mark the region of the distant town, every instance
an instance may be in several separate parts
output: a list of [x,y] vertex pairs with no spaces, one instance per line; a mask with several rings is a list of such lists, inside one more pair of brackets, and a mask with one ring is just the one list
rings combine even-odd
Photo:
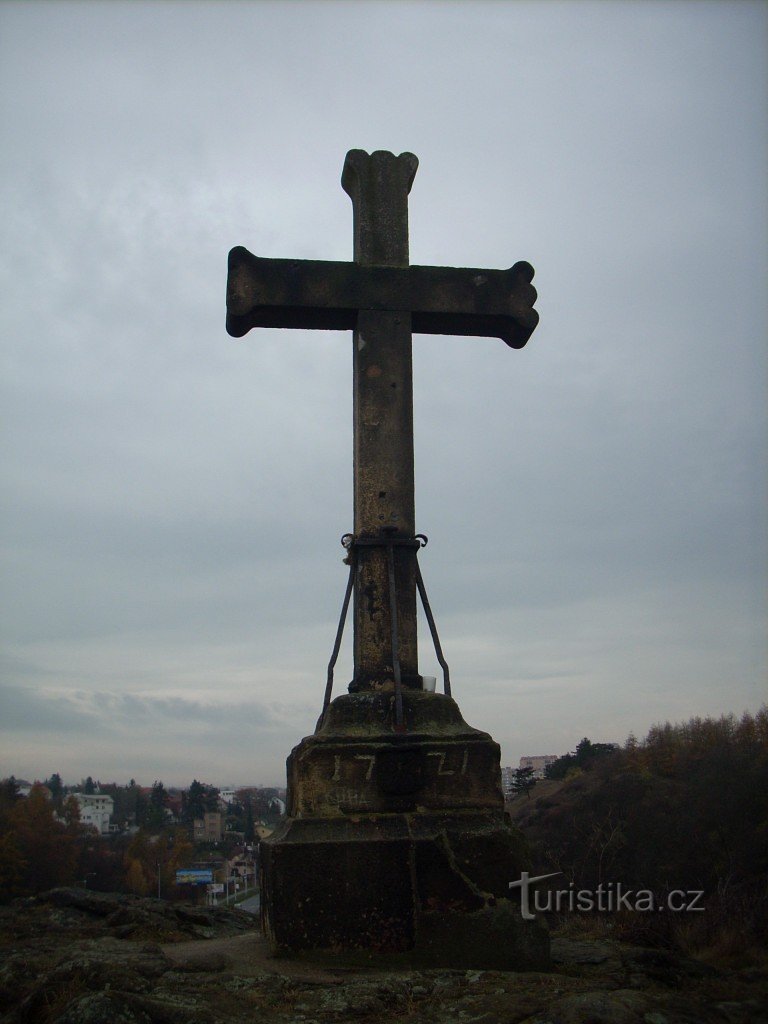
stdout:
[[[42,780],[31,781],[10,777],[0,781],[0,817],[3,840],[0,844],[0,886],[6,898],[57,886],[74,884],[103,891],[119,891],[206,903],[239,902],[258,890],[258,842],[271,834],[286,814],[286,790],[280,787],[215,785],[195,779],[185,788],[166,786],[159,779],[146,787],[131,779],[127,784],[105,783],[88,775],[77,784],[66,784],[57,772]],[[517,767],[507,766],[501,769],[501,786],[506,802],[525,795],[543,778],[564,778],[598,756],[616,750],[616,744],[594,744],[585,738],[570,755],[540,754],[522,756]]]
[[[249,816],[257,815],[253,827],[258,839],[258,828],[265,829],[267,821],[274,822],[285,813],[286,788],[254,786],[225,786],[221,788],[194,780],[188,788],[166,787],[157,780],[150,786],[141,786],[133,779],[126,785],[115,783],[103,784],[89,776],[75,785],[64,783],[57,772],[41,782],[14,778],[2,780],[1,785],[14,787],[18,797],[28,797],[34,787],[56,807],[57,818],[66,821],[65,805],[71,798],[77,805],[79,823],[103,836],[119,834],[134,834],[146,825],[166,827],[191,823],[193,839],[197,842],[222,842],[228,833],[245,839],[249,829]],[[521,756],[517,769],[507,765],[501,769],[502,788],[506,798],[513,797],[516,773],[529,768],[531,778],[543,779],[549,766],[559,760],[559,754]]]
[[34,787],[52,802],[60,819],[66,821],[66,804],[73,799],[77,805],[80,824],[104,835],[123,833],[133,834],[143,827],[166,827],[191,823],[195,841],[222,842],[226,832],[245,835],[249,830],[249,812],[256,822],[262,819],[276,820],[285,812],[285,790],[274,787],[249,786],[221,788],[194,780],[188,788],[166,787],[157,780],[150,787],[138,785],[133,778],[126,786],[115,783],[103,784],[89,776],[76,785],[65,785],[57,772],[43,781],[30,782],[13,778],[3,780],[3,785],[14,784],[19,797],[28,797]]
[[214,902],[237,899],[255,888],[258,865],[258,841],[270,834],[285,813],[285,790],[276,787],[242,786],[217,787],[195,779],[187,788],[165,787],[160,780],[143,787],[133,779],[126,785],[100,782],[89,776],[75,785],[65,784],[57,772],[50,777],[32,782],[12,777],[0,781],[0,812],[8,842],[0,846],[0,879],[6,895],[21,895],[46,887],[75,884],[104,891],[128,891],[136,894]]

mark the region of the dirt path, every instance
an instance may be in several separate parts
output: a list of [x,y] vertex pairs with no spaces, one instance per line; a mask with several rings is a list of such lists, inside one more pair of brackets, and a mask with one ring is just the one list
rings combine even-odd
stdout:
[[258,977],[267,974],[277,974],[325,984],[340,984],[351,969],[358,978],[362,973],[359,969],[331,968],[285,958],[275,958],[261,935],[255,932],[226,938],[204,939],[162,945],[162,950],[168,958],[184,969],[199,972],[230,971],[243,977]]

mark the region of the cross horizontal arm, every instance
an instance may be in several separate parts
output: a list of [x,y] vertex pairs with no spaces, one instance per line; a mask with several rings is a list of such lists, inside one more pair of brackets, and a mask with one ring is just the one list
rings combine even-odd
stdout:
[[489,270],[419,266],[364,266],[359,263],[259,258],[240,246],[230,251],[227,297],[227,332],[239,338],[255,327],[343,330],[355,329],[359,310],[400,311],[411,313],[414,333],[498,337],[514,348],[523,348],[538,323],[538,314],[533,307],[537,293],[531,282],[534,272],[529,263],[520,261],[508,270]]

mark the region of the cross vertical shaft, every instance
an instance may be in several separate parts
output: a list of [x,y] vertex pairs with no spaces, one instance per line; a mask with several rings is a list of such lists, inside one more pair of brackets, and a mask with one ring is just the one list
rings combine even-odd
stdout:
[[[356,540],[414,537],[415,528],[411,311],[360,309],[353,337],[354,415],[354,532]],[[408,267],[409,260],[408,233],[408,196],[418,163],[414,155],[353,150],[346,157],[341,184],[352,200],[354,215],[354,262],[364,266]],[[357,550],[354,595],[354,690],[375,689],[392,681],[394,674],[388,555],[385,547],[362,544]],[[420,688],[417,653],[415,549],[397,545],[393,550],[396,588],[398,652],[403,685]]]

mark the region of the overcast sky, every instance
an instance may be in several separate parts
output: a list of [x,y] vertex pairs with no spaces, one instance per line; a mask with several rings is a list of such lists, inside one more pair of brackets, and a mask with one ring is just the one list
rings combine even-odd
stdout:
[[[400,3],[1,3],[0,11],[0,187],[2,191],[3,645],[0,775],[141,781],[284,784],[284,757],[315,725],[346,579],[339,537],[352,528],[352,335],[260,329],[235,342],[224,330],[227,251],[239,243],[261,256],[351,260],[352,206],[338,181],[347,149],[413,151],[421,160],[410,197],[411,261],[502,269],[523,258],[535,266],[541,324],[521,352],[492,339],[414,336],[417,527],[431,538],[420,562],[464,717],[501,743],[503,765],[529,754],[567,752],[582,738],[619,742],[659,721],[757,709],[766,698],[766,202],[768,6],[758,2]],[[353,668],[347,645],[338,666],[336,693],[344,693]],[[421,672],[440,674],[424,628]]]

